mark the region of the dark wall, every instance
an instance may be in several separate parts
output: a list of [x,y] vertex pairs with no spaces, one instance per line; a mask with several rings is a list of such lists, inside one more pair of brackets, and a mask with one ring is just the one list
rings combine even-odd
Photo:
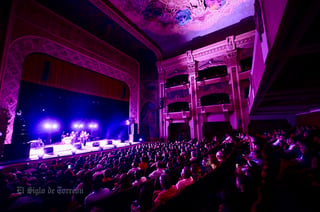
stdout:
[[144,56],[143,61],[141,57],[140,66],[141,64],[140,81],[140,134],[144,136],[146,140],[154,140],[159,138],[159,91],[158,78],[158,74],[156,66],[156,62],[157,60],[154,54],[150,51],[145,51],[144,55],[140,52]]
[[262,134],[267,131],[268,132],[275,129],[282,129],[287,130],[285,129],[290,129],[291,126],[290,125],[286,119],[277,119],[275,120],[251,120],[249,125],[248,128],[249,133],[253,135],[258,134],[256,133]]
[[11,8],[11,0],[4,0],[0,1],[0,60],[1,60],[3,52],[5,42],[5,38],[7,30],[8,23],[10,10]]
[[320,128],[320,112],[316,112],[314,113],[310,113],[305,115],[301,115],[296,117],[296,121],[298,125],[313,125],[318,126],[319,130]]

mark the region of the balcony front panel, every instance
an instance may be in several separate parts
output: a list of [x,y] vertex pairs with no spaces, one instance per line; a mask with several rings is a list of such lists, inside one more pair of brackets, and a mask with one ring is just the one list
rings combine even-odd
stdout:
[[164,113],[164,117],[167,119],[171,119],[175,120],[180,119],[191,119],[191,112],[189,111],[182,111],[180,112],[174,112]]
[[190,103],[191,101],[191,96],[182,97],[178,97],[177,95],[177,97],[170,99],[166,99],[166,106],[177,102],[186,102]]
[[201,97],[216,93],[226,93],[231,95],[232,91],[232,89],[231,85],[227,82],[220,82],[220,83],[204,85],[199,85],[198,88],[198,96]]
[[250,78],[251,69],[249,70],[248,70],[244,72],[240,72],[239,75],[239,80],[245,80]]
[[197,80],[197,84],[198,86],[202,85],[206,85],[219,83],[224,82],[229,82],[230,80],[230,78],[229,73],[228,75],[221,77],[214,78],[210,79]]
[[233,107],[232,103],[228,103],[230,104],[223,104],[213,105],[203,106],[197,107],[197,112],[200,113],[208,113],[206,114],[213,113],[220,113],[231,112],[233,111]]
[[184,75],[179,75],[169,78],[166,79],[166,82],[165,87],[167,87],[167,88],[181,85],[185,85],[185,84],[189,83],[188,78],[188,74],[182,74]]

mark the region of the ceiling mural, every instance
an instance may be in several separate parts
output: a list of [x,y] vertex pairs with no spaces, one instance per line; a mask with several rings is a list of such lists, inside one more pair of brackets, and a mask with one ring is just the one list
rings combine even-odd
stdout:
[[[180,34],[187,34],[196,31],[204,31],[209,30],[212,32],[235,23],[246,17],[253,15],[253,0],[136,0],[134,1],[130,0],[108,0],[140,28],[145,31],[148,31],[157,35]],[[202,33],[207,35],[207,32]],[[215,30],[211,29],[216,28]]]

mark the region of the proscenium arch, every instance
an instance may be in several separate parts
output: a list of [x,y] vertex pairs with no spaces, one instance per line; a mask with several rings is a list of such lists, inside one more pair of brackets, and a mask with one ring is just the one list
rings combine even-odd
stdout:
[[129,109],[129,117],[137,123],[139,124],[139,108],[138,104],[139,98],[139,89],[138,82],[129,74],[114,67],[77,51],[61,44],[46,38],[37,36],[25,36],[17,39],[10,44],[5,63],[3,83],[2,82],[0,97],[0,107],[7,109],[10,115],[9,123],[8,123],[6,136],[4,144],[11,144],[15,115],[18,99],[20,85],[22,76],[23,62],[28,55],[34,53],[43,53],[87,69],[91,71],[94,71],[109,77],[122,81],[127,84],[130,90]]

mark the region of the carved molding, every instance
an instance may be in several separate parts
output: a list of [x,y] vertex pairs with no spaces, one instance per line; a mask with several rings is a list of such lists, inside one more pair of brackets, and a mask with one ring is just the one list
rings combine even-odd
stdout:
[[101,0],[89,0],[91,4],[92,4],[96,7],[102,12],[108,16],[136,38],[138,40],[141,42],[154,52],[158,60],[160,60],[162,57],[161,51],[160,51],[158,47],[157,47],[147,38],[143,35],[134,27],[125,20],[112,9],[104,2]]
[[138,106],[139,96],[139,88],[138,83],[131,75],[108,64],[102,62],[56,42],[43,37],[33,36],[24,36],[11,43],[7,55],[7,60],[5,61],[4,78],[0,93],[0,106],[4,108],[8,109],[10,115],[9,124],[7,128],[7,135],[5,140],[5,144],[11,143],[16,107],[17,106],[19,90],[23,67],[23,63],[25,59],[29,54],[37,52],[38,53],[43,53],[87,69],[124,82],[127,84],[130,90],[129,111],[129,116],[139,120],[139,110]]
[[[61,17],[42,5],[32,0],[18,1],[14,4],[15,16],[15,34],[26,34],[24,27],[21,27],[28,25],[31,30],[28,34],[39,35],[45,37],[49,37],[53,40],[59,40],[59,43],[63,43],[67,46],[72,46],[71,48],[77,49],[85,54],[94,54],[94,57],[104,61],[114,67],[132,74],[133,77],[138,76],[137,70],[139,70],[139,62],[127,55],[95,36],[86,31],[68,20]],[[15,37],[11,39],[18,39]],[[49,36],[45,35],[49,33]]]

